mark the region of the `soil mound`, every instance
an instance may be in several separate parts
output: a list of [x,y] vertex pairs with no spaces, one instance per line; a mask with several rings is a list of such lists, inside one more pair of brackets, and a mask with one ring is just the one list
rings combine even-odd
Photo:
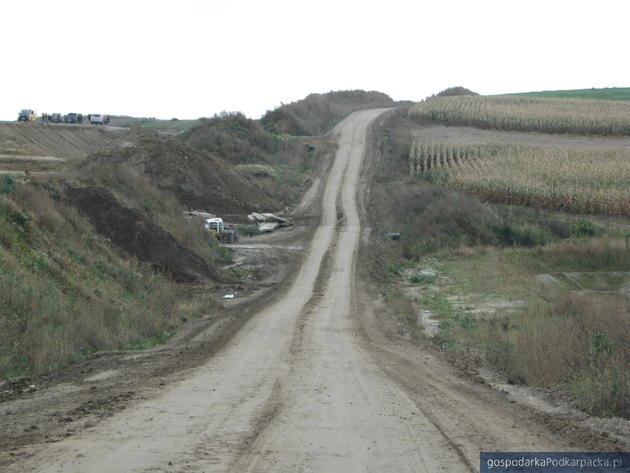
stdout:
[[278,208],[278,204],[252,185],[243,174],[226,161],[205,151],[193,148],[178,140],[160,136],[156,133],[139,127],[134,127],[113,146],[106,150],[90,156],[79,168],[87,177],[98,174],[100,169],[110,166],[128,166],[151,180],[156,187],[173,195],[187,208],[204,210],[218,214],[243,214],[255,211],[267,211]]
[[266,162],[268,157],[280,151],[281,143],[273,134],[263,128],[258,120],[249,119],[241,113],[222,113],[211,118],[201,118],[198,124],[180,135],[180,139],[186,143],[198,149],[207,151],[223,158],[233,164]]
[[262,125],[268,130],[278,134],[301,135],[321,135],[333,128],[339,121],[355,111],[365,109],[395,106],[395,102],[384,93],[372,91],[352,90],[354,91],[340,91],[321,94],[312,94],[301,100],[279,107],[272,111],[267,112],[261,119]]
[[479,94],[468,89],[460,86],[454,86],[456,87],[451,87],[443,90],[435,95],[440,97],[445,96],[454,96],[475,95],[479,95]]
[[71,188],[66,191],[66,197],[92,224],[98,232],[126,251],[140,260],[149,263],[159,270],[169,273],[178,282],[194,282],[221,281],[222,277],[217,270],[209,265],[205,260],[183,245],[167,231],[152,222],[136,210],[123,206],[108,189],[100,187],[85,187],[83,188]]

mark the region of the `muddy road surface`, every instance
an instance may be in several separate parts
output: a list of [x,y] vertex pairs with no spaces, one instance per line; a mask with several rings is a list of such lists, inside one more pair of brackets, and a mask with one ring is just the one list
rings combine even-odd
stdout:
[[275,302],[251,318],[216,355],[153,398],[138,403],[71,438],[47,445],[33,446],[30,453],[8,467],[9,472],[109,473],[114,472],[362,472],[461,472],[478,471],[480,450],[560,451],[570,449],[532,419],[526,411],[514,406],[485,386],[460,379],[453,369],[426,351],[387,337],[380,331],[369,287],[357,279],[357,259],[362,233],[357,193],[365,176],[361,173],[369,127],[384,110],[357,111],[335,129],[339,147],[323,192],[321,220],[306,251],[303,264],[287,291]]

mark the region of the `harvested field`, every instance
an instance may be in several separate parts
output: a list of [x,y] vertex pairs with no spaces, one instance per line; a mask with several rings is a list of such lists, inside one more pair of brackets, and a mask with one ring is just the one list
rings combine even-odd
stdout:
[[462,126],[447,126],[435,123],[421,125],[411,122],[407,122],[409,134],[413,140],[441,142],[457,144],[473,144],[498,143],[530,145],[610,148],[625,147],[630,147],[630,137],[607,137],[592,135],[584,136],[578,135],[496,130],[484,129]]

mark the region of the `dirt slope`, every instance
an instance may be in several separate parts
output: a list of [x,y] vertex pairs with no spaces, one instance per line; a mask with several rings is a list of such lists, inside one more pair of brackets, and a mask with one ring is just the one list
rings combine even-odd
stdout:
[[357,201],[368,127],[383,111],[371,110],[353,114],[336,128],[339,148],[324,190],[321,221],[306,253],[303,266],[285,295],[250,319],[234,337],[209,362],[150,399],[141,402],[73,438],[29,449],[29,456],[8,467],[6,472],[129,472],[134,471],[327,472],[368,471],[427,472],[477,472],[479,450],[522,450],[563,451],[570,447],[531,420],[527,412],[514,407],[488,388],[459,379],[452,369],[427,352],[374,333],[376,325],[367,290],[357,282],[356,267],[362,229]]
[[83,158],[108,144],[122,135],[124,130],[111,127],[84,125],[45,124],[37,123],[6,123],[0,123],[0,156],[42,156],[68,159],[77,158]]
[[275,210],[279,205],[267,197],[249,182],[240,172],[227,162],[209,153],[195,149],[175,139],[163,137],[152,131],[135,128],[121,137],[115,144],[108,149],[92,155],[78,167],[86,177],[97,176],[106,168],[127,166],[147,177],[160,189],[172,193],[186,208],[206,210],[218,214],[233,214]]
[[202,282],[210,280],[221,280],[220,274],[202,258],[183,245],[167,231],[152,222],[139,212],[124,206],[106,189],[97,187],[69,188],[66,194],[71,203],[84,215],[88,218],[97,231],[112,242],[140,260],[150,263],[156,268],[169,274],[178,282]]

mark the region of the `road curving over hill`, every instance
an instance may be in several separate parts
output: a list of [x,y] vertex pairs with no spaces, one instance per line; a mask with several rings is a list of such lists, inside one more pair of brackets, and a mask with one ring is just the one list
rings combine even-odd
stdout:
[[224,347],[204,365],[191,371],[184,379],[167,387],[159,396],[134,405],[72,438],[34,449],[31,456],[11,465],[8,471],[81,473],[140,472],[343,472],[477,472],[480,450],[560,451],[569,448],[489,389],[458,378],[450,367],[419,348],[388,339],[378,330],[370,295],[357,277],[357,258],[362,233],[357,195],[369,127],[385,110],[355,112],[334,129],[339,147],[322,196],[322,216],[300,269],[286,293],[250,319]]

